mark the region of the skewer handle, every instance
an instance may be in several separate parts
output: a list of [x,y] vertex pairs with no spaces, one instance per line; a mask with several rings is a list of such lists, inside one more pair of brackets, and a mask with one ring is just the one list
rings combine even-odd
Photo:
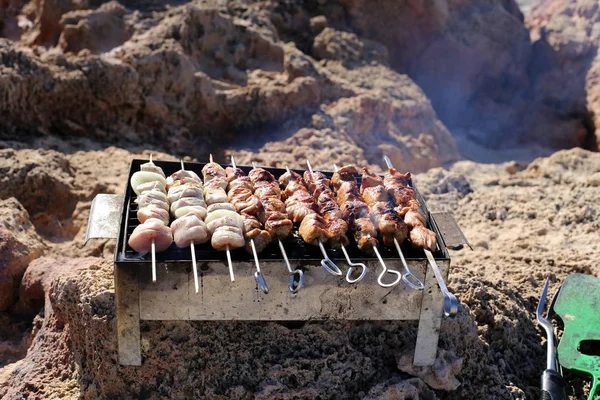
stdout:
[[198,293],[199,291],[199,283],[198,276],[197,263],[195,251],[195,244],[193,240],[190,244],[191,255],[192,259],[193,272],[194,276],[195,292]]
[[233,282],[235,281],[235,277],[233,269],[232,261],[231,257],[231,253],[228,245],[226,248],[226,254],[228,265],[231,281]]
[[151,245],[152,269],[152,282],[155,283],[157,279],[156,266],[156,255],[155,240],[153,237]]

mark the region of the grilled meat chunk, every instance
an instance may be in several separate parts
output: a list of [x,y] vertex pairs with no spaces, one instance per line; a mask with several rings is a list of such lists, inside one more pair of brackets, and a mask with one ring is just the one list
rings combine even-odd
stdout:
[[332,177],[331,182],[336,190],[338,205],[339,205],[344,219],[348,224],[353,233],[354,238],[360,250],[367,252],[373,252],[373,247],[379,244],[377,238],[378,234],[376,229],[369,217],[369,208],[360,194],[357,181],[355,177],[358,173],[358,169],[354,166],[342,166]]
[[281,200],[281,192],[278,182],[272,174],[261,168],[253,168],[248,175],[253,185],[254,191],[254,195],[260,200],[265,212],[265,218],[263,224],[268,233],[273,237],[284,238],[290,235],[293,227],[293,223],[289,218],[287,213],[285,204]]
[[383,185],[383,180],[379,177],[373,174],[365,167],[361,169],[362,177],[360,192],[369,207],[369,215],[374,225],[382,235],[384,245],[389,246],[394,245],[394,237],[400,244],[404,241],[408,234],[408,228],[402,219],[394,210],[390,203],[389,195]]
[[436,233],[426,228],[427,222],[427,217],[423,210],[420,206],[417,199],[415,190],[409,186],[410,178],[410,173],[404,174],[399,173],[395,168],[389,168],[385,175],[384,182],[384,186],[392,198],[396,210],[399,215],[403,216],[406,224],[410,229],[410,239],[413,246],[419,248],[434,250],[437,245]]
[[206,224],[195,214],[190,213],[176,219],[171,225],[171,227],[176,245],[181,248],[190,246],[191,242],[195,244],[203,243],[207,242],[210,236]]
[[327,225],[325,221],[319,214],[314,213],[306,216],[302,221],[299,228],[299,233],[303,240],[307,243],[313,245],[318,245],[319,240],[323,242],[327,241]]
[[173,240],[171,229],[167,226],[160,219],[150,218],[143,223],[137,226],[132,233],[128,241],[129,246],[136,252],[145,253],[152,251],[151,250],[153,238],[155,242],[155,250],[158,252],[164,251],[172,244]]

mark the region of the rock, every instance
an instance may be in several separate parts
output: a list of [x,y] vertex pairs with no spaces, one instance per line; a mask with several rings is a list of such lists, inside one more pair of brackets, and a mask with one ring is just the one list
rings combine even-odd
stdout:
[[[387,66],[388,51],[383,45],[354,33],[324,26],[327,15],[316,16],[312,26],[319,31],[317,40],[310,33],[310,14],[301,3],[290,4],[290,13],[272,10],[272,4],[260,3],[227,7],[223,2],[210,1],[203,3],[190,3],[150,13],[127,9],[115,2],[109,2],[94,10],[81,10],[78,2],[58,7],[51,19],[61,22],[50,36],[61,35],[56,47],[28,49],[8,41],[0,41],[3,70],[0,76],[0,91],[6,94],[0,101],[0,107],[8,113],[0,122],[0,129],[12,138],[23,136],[28,140],[36,132],[84,137],[126,145],[152,143],[163,149],[180,153],[187,148],[196,148],[199,157],[250,150],[264,154],[269,143],[304,136],[306,130],[319,130],[325,137],[331,129],[337,137],[344,136],[345,124],[328,121],[323,108],[366,93],[389,110],[385,118],[394,118],[397,129],[391,135],[365,143],[352,143],[348,159],[365,161],[361,153],[367,152],[366,162],[380,163],[381,145],[392,144],[390,151],[418,154],[408,158],[404,164],[419,170],[459,157],[452,138],[437,117],[426,97],[407,76],[397,74]],[[326,147],[314,140],[308,148],[311,152],[340,151],[339,146]],[[355,110],[361,119],[374,119],[375,106]],[[445,151],[439,153],[430,138],[443,140]],[[323,63],[312,58],[310,49],[313,43]],[[286,38],[292,28],[299,32],[294,41]],[[52,87],[52,91],[36,90],[37,87]],[[443,152],[443,160],[434,159]],[[42,2],[40,10],[49,5]],[[357,132],[364,137],[369,132]],[[295,156],[294,162],[304,162]]]
[[463,363],[463,359],[457,356],[451,351],[447,351],[442,349],[438,350],[434,366],[424,367],[413,366],[413,361],[414,349],[410,349],[404,354],[398,357],[397,361],[398,367],[401,371],[420,378],[432,388],[441,390],[452,391],[458,388],[460,381],[455,377],[461,373]]
[[313,44],[312,53],[316,59],[327,59],[336,60],[348,63],[356,62],[365,63],[378,62],[376,63],[387,64],[388,58],[388,52],[385,46],[369,40],[361,40],[356,34],[347,32],[339,31],[328,27],[323,29],[315,39]]
[[46,151],[24,150],[17,152],[13,150],[0,150],[0,200],[13,196],[24,206],[37,230],[43,233],[58,236],[69,236],[68,224],[62,225],[60,220],[71,216],[77,203],[77,196],[74,189],[69,164],[63,155],[53,151]]
[[600,14],[596,0],[573,0],[571,1],[546,1],[534,8],[528,21],[534,41],[534,62],[531,69],[534,74],[534,95],[542,100],[555,114],[563,117],[578,116],[583,122],[578,139],[581,144],[591,149],[597,149],[600,144],[600,134],[598,133],[600,109],[600,57],[597,50],[600,39]]
[[309,23],[311,32],[312,33],[316,35],[320,33],[322,31],[328,26],[328,22],[326,17],[322,15],[311,18]]
[[363,399],[364,400],[437,400],[438,398],[432,390],[419,378],[414,378],[403,380],[394,378],[389,381],[378,385],[372,388],[369,392]]
[[92,257],[75,259],[43,257],[35,260],[29,265],[21,281],[19,292],[19,297],[18,312],[22,313],[35,314],[43,307],[51,288],[52,283],[57,280],[63,280],[68,279],[72,276],[76,276],[79,271],[95,268],[98,262],[97,258]]
[[95,11],[90,10],[72,11],[62,15],[60,22],[62,32],[57,46],[65,52],[79,53],[81,50],[86,49],[95,54],[107,52],[128,40],[132,33],[131,28],[127,26],[123,18],[126,13],[126,9],[116,1],[111,1],[102,5]]
[[4,200],[0,200],[0,311],[6,311],[10,309],[17,299],[18,288],[22,277],[29,263],[40,255],[45,247],[29,220],[29,215],[23,206],[14,197]]

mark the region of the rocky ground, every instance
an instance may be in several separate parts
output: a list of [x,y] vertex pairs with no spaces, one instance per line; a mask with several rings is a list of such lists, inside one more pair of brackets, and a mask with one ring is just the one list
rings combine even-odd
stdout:
[[[596,0],[539,1],[488,0],[376,2],[358,0],[316,1],[145,1],[0,0],[0,361],[0,397],[5,399],[106,398],[307,399],[527,399],[539,397],[539,375],[544,366],[543,336],[533,319],[545,276],[555,288],[568,274],[577,272],[600,276],[599,206],[600,184],[599,125],[598,43],[600,11]],[[436,368],[415,370],[410,363],[417,325],[397,322],[218,323],[142,322],[143,367],[119,367],[116,357],[116,331],[112,257],[115,242],[101,239],[82,246],[91,201],[97,193],[122,193],[130,159],[150,157],[164,160],[206,160],[211,152],[219,162],[234,154],[239,164],[301,167],[308,157],[316,168],[331,169],[332,164],[356,163],[380,168],[384,153],[401,169],[413,171],[431,210],[452,210],[475,249],[454,252],[449,285],[462,303],[458,316],[443,321]],[[571,399],[584,399],[589,383],[569,373]]]

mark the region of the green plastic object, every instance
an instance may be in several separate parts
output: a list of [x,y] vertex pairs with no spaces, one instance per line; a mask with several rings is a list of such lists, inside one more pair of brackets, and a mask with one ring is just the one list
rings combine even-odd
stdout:
[[591,375],[594,380],[587,400],[600,400],[600,383],[600,278],[583,274],[570,274],[563,283],[554,307],[555,314],[561,318],[564,324],[564,332],[560,340],[557,351],[559,364],[566,369]]

